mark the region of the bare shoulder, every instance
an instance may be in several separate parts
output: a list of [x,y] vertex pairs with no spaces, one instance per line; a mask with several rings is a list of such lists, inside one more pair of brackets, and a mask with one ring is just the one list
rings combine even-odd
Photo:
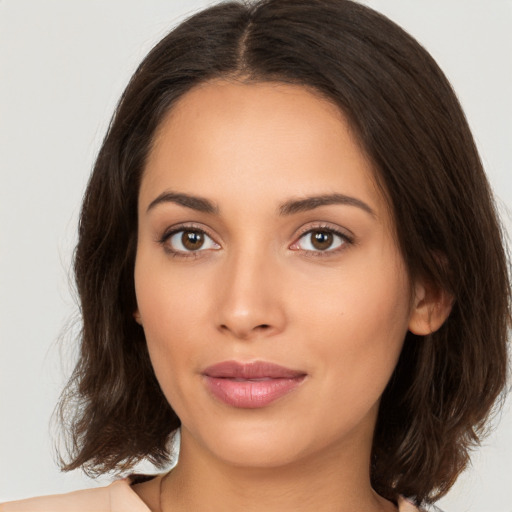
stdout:
[[434,505],[432,505],[426,509],[416,507],[410,502],[403,497],[399,497],[398,502],[398,512],[444,512]]
[[159,505],[161,483],[163,478],[166,475],[159,475],[153,478],[145,479],[132,485],[132,489],[137,495],[146,505],[151,510],[160,510],[160,503]]
[[128,480],[119,480],[105,487],[77,491],[69,493],[56,495],[37,497],[23,500],[0,504],[0,512],[151,512],[144,503],[131,488]]
[[0,512],[34,512],[38,511],[53,512],[80,512],[85,511],[110,512],[109,498],[107,488],[103,487],[94,489],[84,490],[64,494],[36,497],[7,503],[0,505]]

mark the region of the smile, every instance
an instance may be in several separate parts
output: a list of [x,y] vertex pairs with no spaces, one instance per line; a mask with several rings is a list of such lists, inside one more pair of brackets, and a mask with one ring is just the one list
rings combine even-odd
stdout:
[[241,363],[234,361],[227,361],[209,367],[203,371],[204,382],[209,391],[219,400],[232,407],[253,409],[264,407],[294,390],[302,383],[306,376],[305,372],[290,369],[271,363],[265,362]]

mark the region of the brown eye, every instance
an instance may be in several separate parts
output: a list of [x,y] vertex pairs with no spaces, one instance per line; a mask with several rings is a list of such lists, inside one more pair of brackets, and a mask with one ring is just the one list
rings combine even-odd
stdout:
[[163,239],[162,242],[168,251],[173,253],[180,254],[203,251],[211,249],[216,250],[221,248],[209,235],[198,229],[179,229]]
[[196,231],[183,231],[182,238],[181,236],[181,241],[184,247],[188,250],[192,251],[200,249],[204,244],[205,239],[204,238],[204,234],[200,232]]
[[316,249],[321,251],[329,249],[333,243],[334,239],[333,233],[325,231],[316,231],[311,233],[310,232],[311,242],[312,246]]
[[327,253],[332,252],[346,244],[350,244],[351,240],[346,236],[334,230],[329,229],[317,228],[309,231],[303,234],[290,248],[293,250],[300,250],[308,252],[325,252]]

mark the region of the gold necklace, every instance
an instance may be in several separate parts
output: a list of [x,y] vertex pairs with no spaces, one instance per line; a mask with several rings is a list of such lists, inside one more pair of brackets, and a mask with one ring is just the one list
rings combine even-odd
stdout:
[[163,512],[162,502],[163,486],[164,481],[170,473],[170,471],[162,477],[160,481],[159,490],[159,512]]

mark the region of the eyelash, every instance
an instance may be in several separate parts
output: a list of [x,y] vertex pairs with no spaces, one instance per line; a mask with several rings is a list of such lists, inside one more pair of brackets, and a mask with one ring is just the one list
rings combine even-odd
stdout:
[[[354,238],[328,225],[317,225],[319,226],[310,227],[299,234],[295,241],[289,246],[291,250],[298,251],[300,250],[309,256],[316,257],[328,257],[338,253],[344,250],[349,246],[354,244]],[[204,235],[220,248],[220,246],[208,232],[202,227],[188,224],[174,227],[172,229],[165,231],[163,235],[158,239],[158,243],[164,248],[165,252],[173,257],[184,258],[196,258],[200,256],[200,253],[209,249],[202,249],[185,251],[173,249],[168,243],[171,238],[177,234],[181,233],[192,232]],[[319,232],[330,234],[341,239],[340,245],[334,249],[318,250],[305,250],[298,248],[291,248],[298,245],[301,240],[308,235]]]
[[199,250],[193,251],[194,250],[186,251],[173,249],[168,242],[175,235],[181,233],[193,232],[194,233],[201,234],[207,237],[214,243],[218,245],[210,234],[203,228],[195,225],[188,224],[186,225],[180,225],[165,231],[158,241],[159,244],[163,247],[165,252],[173,257],[182,258],[196,258],[200,256],[199,253],[204,251]]
[[[323,224],[318,226],[310,227],[305,230],[297,237],[296,241],[292,243],[290,247],[297,245],[301,239],[313,233],[327,233],[335,236],[341,239],[341,243],[340,246],[333,249],[319,250],[303,250],[308,256],[317,257],[328,257],[339,253],[355,243],[354,238],[346,233],[344,233],[328,225]],[[301,250],[299,249],[291,249],[294,250]]]

